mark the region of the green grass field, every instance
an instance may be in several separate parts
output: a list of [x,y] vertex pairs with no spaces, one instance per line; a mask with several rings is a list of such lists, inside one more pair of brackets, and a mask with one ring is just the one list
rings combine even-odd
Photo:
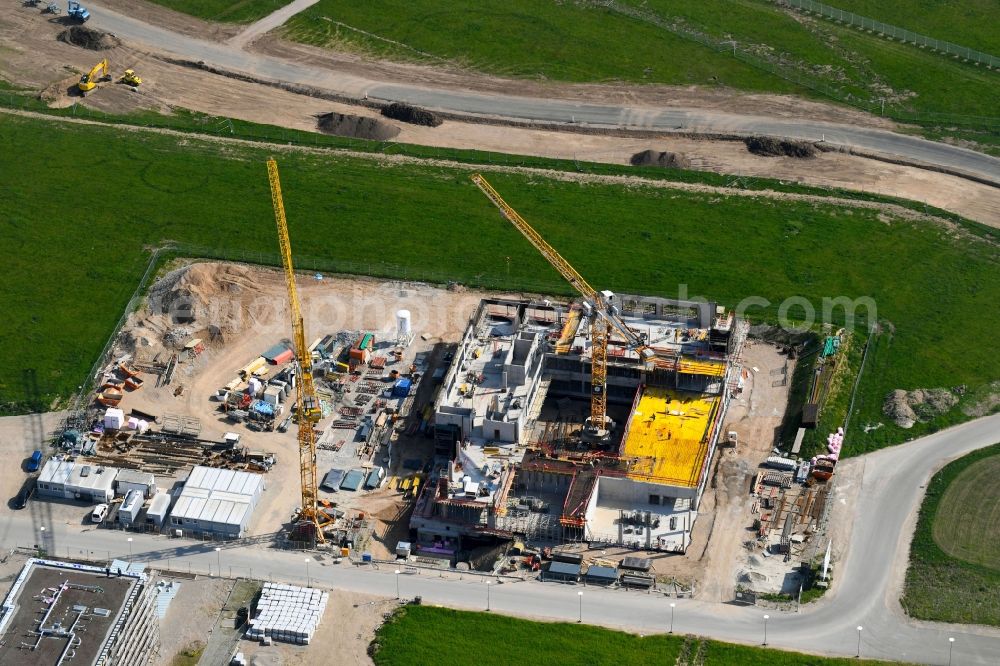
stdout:
[[[881,318],[894,322],[896,332],[877,372],[866,372],[862,386],[881,396],[891,389],[966,384],[973,390],[1000,376],[1000,360],[987,345],[966,345],[967,340],[988,340],[997,326],[995,304],[1000,297],[995,235],[974,226],[960,233],[931,223],[881,219],[876,211],[771,199],[553,181],[531,174],[489,173],[492,183],[593,283],[612,290],[673,295],[684,282],[692,295],[703,295],[732,306],[750,294],[768,298],[772,306],[748,314],[773,319],[779,302],[788,295],[874,297]],[[46,406],[71,393],[82,380],[126,303],[145,264],[149,248],[171,241],[197,246],[196,254],[275,263],[278,257],[262,149],[251,144],[241,148],[115,128],[84,127],[9,116],[0,125],[0,164],[8,173],[47,174],[46,178],[25,178],[2,185],[0,243],[9,251],[7,278],[0,286],[8,323],[0,331],[0,346],[10,352],[0,371],[0,394],[8,412]],[[299,267],[566,292],[557,275],[497,213],[470,182],[466,168],[393,164],[338,155],[293,153],[280,157],[289,216]],[[898,441],[908,433],[882,428],[878,445]],[[880,402],[868,405],[865,418],[879,419]],[[37,378],[37,398],[28,389],[27,372]],[[96,205],[94,173],[100,173],[100,205]],[[860,434],[851,441],[858,451],[869,445]],[[503,255],[515,256],[508,279]]]
[[[408,606],[401,609],[377,631],[372,647],[373,659],[377,666],[394,666],[408,664],[457,663],[474,655],[476,664],[483,666],[501,666],[511,664],[556,664],[598,666],[627,664],[631,666],[674,664],[681,666],[698,663],[707,666],[745,666],[749,664],[768,664],[774,666],[835,666],[851,664],[873,665],[884,663],[867,660],[828,658],[770,649],[730,644],[687,636],[656,635],[642,637],[632,634],[595,627],[561,623],[539,623],[492,614],[460,611],[428,606]],[[496,646],[485,651],[482,646]]]
[[916,2],[912,0],[831,0],[827,4],[915,32],[926,36],[948,41],[977,50],[1000,56],[1000,32],[997,28],[1000,23],[1000,4],[993,0],[941,0]]
[[902,603],[908,613],[917,619],[1000,626],[1000,560],[997,556],[1000,549],[997,515],[1000,505],[1000,492],[997,487],[996,475],[1000,469],[1000,443],[965,456],[949,464],[936,474],[928,484],[926,497],[921,507],[911,550]]
[[[667,0],[621,0],[615,8],[583,3],[538,4],[529,0],[487,1],[474,10],[422,0],[390,0],[374,5],[336,0],[323,0],[290,20],[286,27],[288,37],[311,44],[360,50],[376,56],[431,63],[449,61],[481,71],[509,76],[571,81],[617,81],[729,87],[749,91],[789,92],[824,97],[817,88],[836,89],[835,98],[868,108],[878,108],[885,98],[887,114],[908,118],[913,114],[945,114],[951,116],[1000,116],[1000,74],[829,22],[788,13],[767,0],[737,0],[725,3],[678,3]],[[698,42],[704,37],[717,43],[735,38],[743,54],[738,59],[729,51],[710,48]],[[993,121],[981,141],[987,145],[1000,143],[1000,121]]]
[[1000,454],[971,464],[954,478],[943,495],[938,506],[933,525],[933,538],[942,550],[950,556],[963,561],[1000,571],[1000,484],[995,481],[1000,478]]
[[153,2],[171,9],[204,19],[214,21],[236,23],[252,22],[259,19],[288,4],[292,0],[217,0],[150,0]]

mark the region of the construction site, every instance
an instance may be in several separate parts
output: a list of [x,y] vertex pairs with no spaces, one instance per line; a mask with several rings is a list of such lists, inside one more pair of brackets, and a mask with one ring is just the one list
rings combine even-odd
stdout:
[[[728,427],[730,403],[740,398],[751,374],[743,359],[749,325],[718,304],[594,290],[481,176],[473,183],[580,294],[577,300],[479,294],[414,284],[354,281],[321,275],[295,275],[275,161],[268,162],[284,273],[233,264],[191,264],[167,269],[150,289],[144,307],[129,317],[95,378],[89,405],[71,412],[50,452],[38,461],[33,503],[53,500],[51,511],[66,512],[65,503],[86,503],[84,524],[211,540],[269,537],[280,543],[392,558],[399,552],[448,565],[505,566],[502,551],[515,542],[582,545],[684,555],[695,542],[703,495],[718,466],[720,448],[756,454],[745,461],[751,467],[762,462],[776,442]],[[747,493],[762,496],[760,525],[783,529],[780,547],[787,551],[793,525],[784,523],[784,501],[772,496],[790,487],[771,473]],[[801,480],[828,477],[836,456],[788,463]],[[819,369],[805,411],[814,426],[823,374]],[[795,514],[804,517],[817,512],[811,494]],[[299,498],[273,488],[301,487]],[[837,346],[828,340],[823,357],[834,356]]]
[[[786,570],[820,556],[832,475],[843,434],[831,434],[828,456],[799,460],[800,433],[790,458],[775,448],[796,352],[748,340],[749,324],[719,304],[596,290],[478,174],[472,181],[576,292],[577,299],[470,292],[462,288],[295,273],[277,168],[271,159],[268,170],[284,271],[232,264],[176,262],[164,268],[141,306],[116,334],[81,408],[71,411],[24,486],[38,524],[54,522],[181,538],[301,549],[349,563],[401,562],[418,566],[645,589],[724,599],[785,592],[813,576]],[[251,637],[310,642],[327,600],[306,590],[277,590]],[[37,640],[31,651],[82,649],[72,634],[77,622],[98,620],[81,611],[69,625],[21,627],[16,603],[3,615],[14,631]],[[837,364],[839,336],[826,342],[804,411],[814,422]],[[283,595],[295,593],[295,613],[313,613],[299,625],[285,623]],[[143,570],[110,561],[124,572],[141,588]]]

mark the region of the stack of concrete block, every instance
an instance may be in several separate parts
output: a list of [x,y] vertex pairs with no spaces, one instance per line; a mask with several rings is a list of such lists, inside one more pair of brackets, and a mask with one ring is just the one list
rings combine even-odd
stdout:
[[246,635],[249,639],[259,640],[268,637],[273,640],[305,645],[310,643],[325,611],[329,594],[315,589],[283,584],[265,583],[257,607],[257,614],[249,623],[249,628]]

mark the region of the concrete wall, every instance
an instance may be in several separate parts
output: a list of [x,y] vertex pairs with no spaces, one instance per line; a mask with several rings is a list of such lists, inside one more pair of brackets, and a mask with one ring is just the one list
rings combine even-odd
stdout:
[[520,437],[523,416],[511,421],[499,420],[493,420],[484,416],[482,423],[482,436],[487,440],[493,440],[508,443],[516,443],[520,441]]
[[468,437],[471,433],[473,429],[473,414],[471,409],[462,407],[455,407],[447,405],[441,405],[436,412],[435,423],[443,425],[456,425],[461,431],[462,438]]
[[623,503],[630,505],[644,505],[649,504],[649,495],[656,495],[663,497],[689,499],[693,500],[699,492],[699,488],[688,488],[651,483],[625,478],[603,476],[599,479],[597,489],[598,503],[602,505],[606,502]]

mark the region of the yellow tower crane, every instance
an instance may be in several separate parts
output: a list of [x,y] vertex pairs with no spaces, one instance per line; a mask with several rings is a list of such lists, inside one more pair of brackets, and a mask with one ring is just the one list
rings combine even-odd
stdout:
[[272,158],[267,161],[269,181],[283,265],[289,298],[295,354],[299,369],[296,396],[299,454],[301,481],[301,504],[297,528],[302,531],[312,532],[319,543],[326,543],[322,528],[332,520],[319,509],[317,502],[318,491],[316,461],[316,441],[314,424],[320,420],[322,413],[313,382],[311,353],[307,346],[300,304],[297,294],[290,242],[282,197],[277,162]]
[[591,414],[584,432],[585,436],[593,440],[600,440],[607,436],[610,420],[607,415],[607,399],[606,390],[608,341],[613,331],[617,331],[625,340],[628,346],[636,351],[645,364],[652,362],[656,355],[646,344],[644,340],[621,319],[614,304],[614,294],[609,291],[597,291],[503,199],[481,174],[475,174],[470,178],[501,212],[563,277],[581,294],[585,313],[590,316],[592,349]]

